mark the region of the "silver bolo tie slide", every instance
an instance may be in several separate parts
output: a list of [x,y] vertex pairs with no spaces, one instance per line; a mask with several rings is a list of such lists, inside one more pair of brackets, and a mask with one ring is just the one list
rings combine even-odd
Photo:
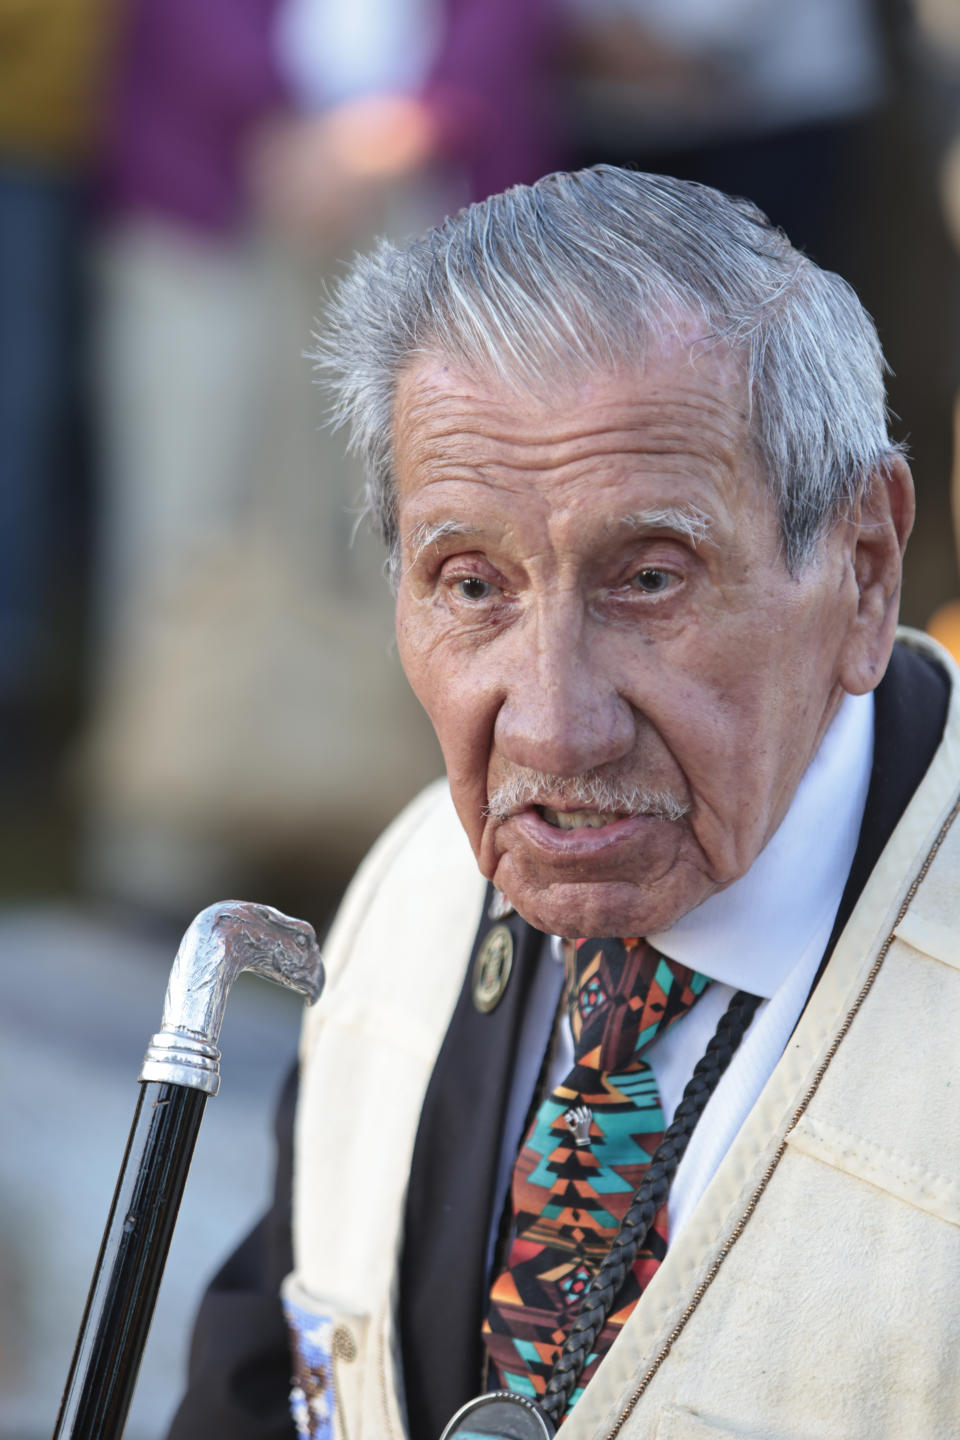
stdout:
[[556,1433],[553,1423],[536,1402],[529,1398],[509,1391],[497,1391],[472,1399],[456,1412],[443,1431],[440,1440],[552,1440]]

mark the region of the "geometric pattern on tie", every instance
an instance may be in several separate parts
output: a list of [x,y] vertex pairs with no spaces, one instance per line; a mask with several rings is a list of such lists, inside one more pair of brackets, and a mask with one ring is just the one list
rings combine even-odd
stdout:
[[[587,939],[568,947],[566,999],[574,1040],[574,1068],[540,1106],[516,1161],[511,1190],[513,1229],[506,1265],[494,1281],[482,1334],[499,1386],[534,1398],[542,1395],[580,1299],[610,1246],[665,1130],[659,1093],[642,1051],[686,1012],[707,987],[709,978],[666,958],[640,939]],[[667,1205],[662,1206],[568,1402],[575,1404],[666,1252]],[[578,1145],[568,1112],[588,1106],[589,1143]]]

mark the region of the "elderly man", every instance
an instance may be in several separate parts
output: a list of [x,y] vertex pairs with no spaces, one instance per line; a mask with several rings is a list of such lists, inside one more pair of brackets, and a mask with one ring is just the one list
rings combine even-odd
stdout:
[[[300,1435],[364,1440],[496,1435],[677,1440],[955,1437],[960,1413],[960,1068],[959,1063],[960,717],[951,662],[920,635],[895,636],[901,561],[914,510],[909,469],[887,432],[878,338],[850,288],[803,257],[751,206],[695,185],[603,167],[493,196],[414,244],[359,260],[340,288],[322,355],[368,468],[370,505],[390,550],[402,664],[443,745],[448,777],[413,803],[363,865],[328,938],[328,990],[304,1030],[295,1139],[292,1272],[282,1285],[294,1356],[293,1413]],[[173,1435],[280,1436],[274,1403],[287,1372],[275,1318],[287,1213],[285,1199],[208,1295],[194,1351],[193,1383]]]

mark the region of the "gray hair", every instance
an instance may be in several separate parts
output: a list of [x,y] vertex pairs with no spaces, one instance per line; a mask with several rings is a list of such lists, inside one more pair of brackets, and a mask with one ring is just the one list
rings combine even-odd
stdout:
[[387,545],[395,579],[399,547],[391,436],[395,390],[400,375],[420,355],[437,354],[533,388],[551,366],[573,373],[621,366],[625,357],[641,363],[647,348],[695,322],[707,341],[723,341],[742,359],[760,463],[777,505],[785,563],[793,574],[811,557],[821,536],[889,466],[900,449],[889,439],[883,377],[885,365],[875,327],[849,284],[805,258],[755,205],[695,183],[602,165],[578,172],[553,174],[471,205],[422,237],[400,246],[384,239],[370,255],[358,257],[333,290],[314,358],[332,386],[334,422],[349,428],[350,447],[366,465],[366,508]]

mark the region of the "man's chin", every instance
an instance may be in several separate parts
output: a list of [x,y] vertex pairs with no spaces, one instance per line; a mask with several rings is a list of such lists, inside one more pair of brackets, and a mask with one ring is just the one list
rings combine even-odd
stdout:
[[678,894],[675,887],[662,881],[643,886],[621,881],[589,882],[564,881],[537,887],[519,880],[502,882],[498,876],[495,882],[520,915],[537,929],[569,938],[588,936],[641,936],[664,931],[705,898],[707,893]]

